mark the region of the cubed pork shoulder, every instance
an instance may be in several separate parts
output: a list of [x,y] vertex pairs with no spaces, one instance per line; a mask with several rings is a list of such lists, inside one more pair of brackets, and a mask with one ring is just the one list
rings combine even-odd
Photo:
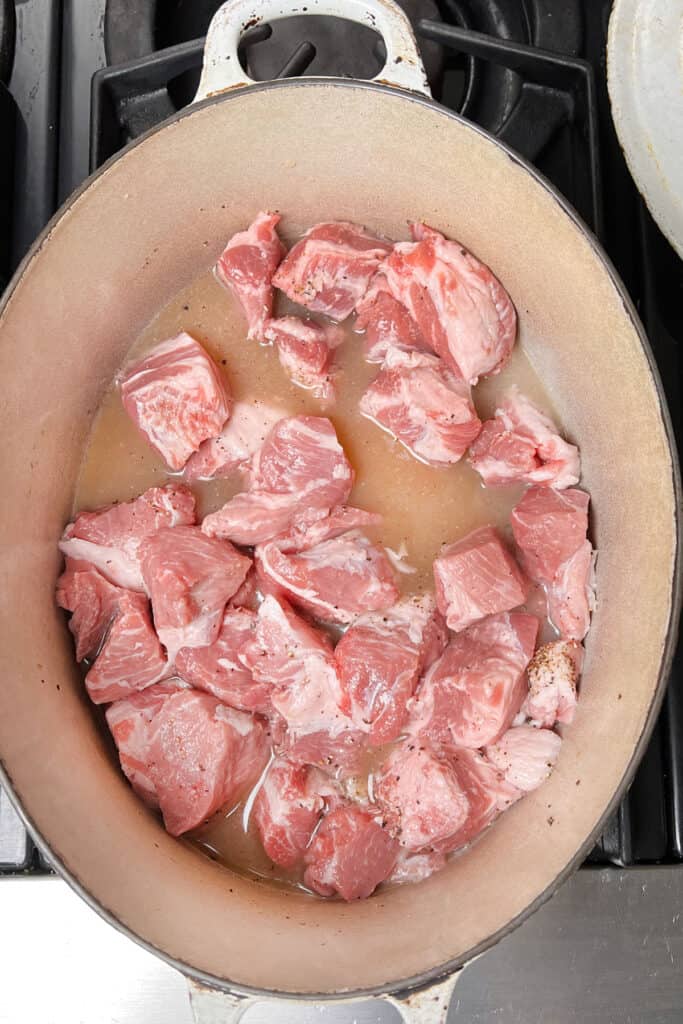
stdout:
[[482,527],[444,548],[434,562],[434,574],[437,604],[451,630],[458,632],[485,616],[512,609],[524,603],[529,589],[528,582],[498,533],[493,527]]
[[282,411],[258,399],[235,403],[229,420],[219,435],[202,443],[198,451],[190,457],[184,469],[184,478],[189,482],[225,477],[237,470],[246,470],[252,458],[264,443],[269,432],[284,415]]
[[392,246],[388,243],[373,236],[362,227],[348,222],[325,222],[312,227],[291,249],[276,272],[272,282],[292,300],[313,312],[325,314],[336,321],[342,321],[350,315],[365,294],[372,278]]
[[293,383],[312,392],[320,399],[326,401],[334,397],[334,379],[331,367],[333,352],[342,342],[343,336],[339,328],[332,325],[321,325],[312,320],[303,320],[294,316],[287,316],[267,321],[264,330],[264,340],[275,345],[281,365]]
[[241,306],[247,321],[249,339],[263,340],[263,327],[272,314],[274,292],[272,282],[273,276],[286,250],[277,234],[276,228],[281,218],[278,214],[261,212],[247,229],[232,236],[214,268],[215,277],[224,286],[233,292]]
[[504,776],[508,783],[523,792],[529,792],[537,788],[550,775],[558,756],[562,741],[560,736],[550,729],[539,728],[529,725],[520,725],[507,730],[496,743],[486,747],[486,757]]
[[408,352],[395,348],[389,351],[378,375],[365,391],[360,403],[360,412],[393,436],[419,460],[434,466],[447,466],[458,462],[480,431],[481,424],[473,404],[469,386],[453,374],[438,357],[416,351]]
[[391,873],[397,860],[399,844],[368,810],[351,804],[331,810],[323,819],[304,857],[306,866],[304,883],[316,893],[326,896],[337,894],[347,901],[368,897]]
[[125,409],[137,427],[171,470],[180,471],[203,442],[218,435],[230,416],[231,401],[226,382],[219,369],[201,345],[185,331],[178,336],[158,344],[140,360],[126,368],[120,383],[121,396]]
[[551,419],[539,410],[517,390],[512,390],[504,398],[492,419],[485,422],[479,436],[470,449],[470,461],[487,486],[516,482],[543,484],[559,489],[574,486],[580,478],[580,459],[578,449],[561,437],[557,428]]
[[577,699],[577,685],[583,665],[584,650],[582,646],[575,640],[560,640],[542,644],[535,653],[527,669],[529,692],[521,709],[535,726],[552,727],[555,723],[570,724],[573,720]]

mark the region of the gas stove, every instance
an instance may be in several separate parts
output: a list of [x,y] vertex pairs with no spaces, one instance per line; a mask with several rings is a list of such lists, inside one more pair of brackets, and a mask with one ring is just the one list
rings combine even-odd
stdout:
[[[651,219],[629,175],[612,126],[605,80],[604,56],[609,0],[402,0],[413,23],[434,97],[487,129],[535,164],[569,199],[606,248],[633,297],[652,343],[679,439],[681,404],[678,340],[683,336],[683,276],[680,262]],[[83,179],[123,146],[188,103],[195,92],[201,64],[203,36],[219,0],[24,0],[16,9],[16,47],[12,47],[14,10],[11,0],[0,0],[0,127],[3,139],[16,139],[0,156],[0,195],[7,197],[14,181],[14,203],[0,203],[0,276],[6,279],[55,208]],[[674,665],[665,706],[633,785],[588,861],[622,866],[683,861],[683,662],[679,655]],[[243,40],[240,57],[252,77],[260,79],[315,73],[370,78],[383,63],[382,42],[370,29],[331,18],[301,17],[254,29]],[[0,869],[4,872],[49,871],[13,816],[5,797],[0,795]]]

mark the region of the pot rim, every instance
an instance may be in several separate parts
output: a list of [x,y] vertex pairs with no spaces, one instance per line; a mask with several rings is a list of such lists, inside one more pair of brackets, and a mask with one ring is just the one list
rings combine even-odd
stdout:
[[683,594],[682,505],[681,474],[676,439],[661,378],[651,346],[633,303],[611,260],[596,237],[574,208],[552,183],[529,162],[484,129],[426,96],[374,81],[312,77],[262,82],[213,95],[206,99],[189,105],[131,142],[111,157],[76,189],[55,213],[24,256],[0,299],[0,320],[17,286],[67,211],[120,159],[151,137],[203,109],[239,98],[246,92],[325,85],[334,88],[366,89],[424,106],[476,133],[503,151],[513,163],[525,170],[558,204],[600,260],[623,304],[625,313],[639,338],[656,391],[671,458],[676,544],[669,619],[657,681],[644,725],[626,769],[610,801],[593,829],[564,868],[536,898],[506,924],[466,953],[420,974],[403,979],[399,984],[317,993],[298,993],[238,985],[182,961],[139,936],[98,900],[63,863],[59,855],[41,834],[23,805],[0,756],[0,782],[35,844],[73,890],[101,917],[121,933],[183,974],[208,987],[244,996],[316,1003],[367,998],[388,995],[399,997],[429,986],[457,971],[513,931],[545,903],[581,864],[602,831],[605,823],[615,810],[632,779],[652,733],[663,700],[676,646]]

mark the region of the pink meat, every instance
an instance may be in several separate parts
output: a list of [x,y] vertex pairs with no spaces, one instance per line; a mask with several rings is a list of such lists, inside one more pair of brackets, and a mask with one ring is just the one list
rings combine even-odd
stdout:
[[151,778],[155,788],[167,831],[173,835],[179,835],[201,824],[220,808],[233,806],[258,779],[268,761],[269,745],[264,726],[252,716],[227,707],[208,694],[190,690],[183,690],[168,697],[153,718],[149,746],[149,761]]
[[162,487],[151,488],[132,501],[119,503],[91,512],[82,512],[66,527],[59,548],[67,557],[86,561],[92,564],[111,582],[125,588],[144,591],[144,583],[140,566],[139,549],[142,540],[163,527],[195,524],[195,498],[186,487],[169,484]]
[[381,370],[362,396],[359,407],[362,414],[375,422],[398,440],[419,460],[434,466],[447,466],[458,462],[482,428],[473,404],[469,386],[454,376],[439,358],[425,353],[407,352],[394,348],[388,352]]
[[324,621],[347,624],[364,612],[386,609],[395,603],[399,595],[392,566],[383,548],[372,543],[359,531],[353,530],[338,536],[321,542],[299,553],[286,554],[275,541],[257,547],[255,553],[257,572],[271,592],[283,595],[294,604]]
[[228,243],[214,269],[217,280],[234,294],[242,306],[248,325],[248,338],[262,340],[262,333],[265,322],[272,316],[273,299],[274,293],[272,283],[274,273],[286,251],[275,230],[280,220],[280,215],[261,212],[247,229],[234,235]]
[[496,743],[487,747],[485,752],[487,758],[504,776],[508,783],[523,792],[529,792],[537,788],[550,775],[558,756],[562,741],[560,736],[552,730],[525,725],[521,725],[507,730]]
[[542,645],[535,653],[527,669],[529,692],[521,709],[536,726],[551,728],[556,722],[570,724],[573,719],[577,700],[576,689],[583,663],[584,650],[580,644],[572,640],[559,640]]
[[460,849],[476,838],[499,814],[520,798],[521,792],[476,750],[462,749],[454,752],[450,755],[450,763],[461,787],[467,798],[469,808],[467,818],[462,827],[440,846],[441,851],[447,853]]
[[416,323],[406,308],[391,293],[381,267],[371,282],[365,296],[356,306],[357,315],[355,330],[365,332],[364,345],[364,353],[366,361],[382,363],[392,349],[428,351],[428,347],[422,336]]
[[594,554],[590,543],[587,539],[589,495],[584,491],[573,489],[558,491],[552,488],[536,486],[529,489],[511,512],[512,530],[519,550],[522,563],[531,578],[546,587],[549,615],[563,638],[581,641],[587,633],[594,602],[593,568]]
[[402,849],[392,872],[387,881],[391,883],[399,884],[420,882],[446,866],[446,857],[442,852],[428,851],[417,853],[411,853]]
[[543,484],[561,489],[575,485],[580,478],[580,459],[578,449],[560,436],[554,422],[514,389],[506,395],[492,420],[486,421],[478,438],[470,449],[470,462],[488,486],[516,481],[533,484]]
[[528,582],[495,529],[491,527],[483,527],[474,531],[459,541],[446,546],[433,564],[437,604],[451,630],[458,632],[485,616],[512,609],[524,603],[529,589]]
[[141,546],[142,573],[151,599],[156,630],[172,662],[181,647],[202,647],[214,642],[220,629],[226,603],[238,590],[244,581],[252,561],[227,542],[206,536],[198,526],[179,526],[160,530],[146,539]]
[[538,630],[538,619],[523,613],[504,613],[491,616],[473,625],[453,638],[440,658],[430,668],[409,707],[411,712],[410,732],[429,741],[438,749],[479,748],[496,740],[510,725],[527,693],[524,672],[533,654]]
[[117,747],[121,767],[137,795],[154,808],[158,808],[159,803],[155,784],[152,777],[149,749],[153,719],[169,696],[187,686],[175,678],[149,687],[143,691],[113,702],[106,710],[106,720]]
[[303,320],[291,315],[267,321],[264,331],[264,339],[276,346],[280,362],[292,382],[305,389],[312,390],[317,397],[327,400],[334,396],[334,383],[331,367],[333,352],[344,340],[340,329],[332,325],[322,325],[310,320]]
[[337,438],[333,425],[327,418],[303,416],[280,419],[253,460],[251,485],[249,490],[236,496],[219,510],[203,519],[202,529],[209,535],[226,538],[241,544],[253,545],[287,532],[302,516],[322,518],[331,508],[347,500],[353,485],[354,473]]
[[203,442],[218,435],[230,415],[231,401],[225,378],[201,345],[185,331],[177,336],[158,344],[140,360],[127,368],[120,382],[121,394],[124,408],[135,424],[172,471],[181,470],[193,453],[197,451]]
[[76,659],[80,661],[98,651],[109,627],[118,610],[119,599],[122,590],[110,583],[100,572],[87,562],[66,558],[66,569],[58,579],[56,597],[58,605],[72,613],[69,622],[69,628],[74,637],[76,648]]
[[332,791],[332,784],[320,771],[310,766],[295,764],[283,758],[276,758],[269,767],[254,803],[252,812],[265,852],[272,861],[282,867],[291,868],[300,863],[326,805],[326,798]]
[[447,640],[447,630],[430,594],[405,599],[384,612],[374,612],[363,615],[347,630],[336,647],[335,657],[342,689],[342,707],[354,721],[369,729],[369,737],[372,744],[379,745],[397,738],[408,720],[407,702],[414,693],[419,677],[441,655]]
[[254,638],[241,655],[242,662],[251,671],[255,681],[272,686],[272,706],[286,722],[287,734],[283,743],[284,751],[293,761],[331,766],[350,766],[357,762],[365,738],[363,734],[339,707],[341,692],[330,641],[327,637],[295,613],[287,603],[268,594],[259,607]]
[[248,609],[228,607],[224,613],[220,631],[215,641],[211,645],[200,647],[184,647],[179,651],[175,661],[175,670],[180,677],[196,688],[207,692],[229,706],[244,711],[261,713],[267,715],[272,713],[271,686],[263,682],[257,683],[240,658],[248,643],[253,640],[257,613]]
[[480,376],[499,371],[510,355],[516,337],[517,321],[514,307],[506,291],[490,270],[459,243],[447,240],[439,233],[423,225],[411,225],[416,242],[396,244],[382,268],[392,295],[405,306],[415,321],[427,345],[447,362],[466,383],[475,384]]
[[264,443],[269,432],[283,416],[282,411],[257,399],[235,403],[230,419],[219,436],[203,442],[198,451],[192,455],[185,466],[184,477],[189,482],[227,476],[236,470],[246,468],[252,458]]
[[331,811],[324,818],[305,854],[306,869],[303,882],[315,892],[325,897],[338,893],[346,901],[368,897],[391,873],[397,860],[399,849],[398,843],[372,816],[370,812],[352,804]]
[[260,600],[257,589],[257,581],[255,571],[253,567],[249,569],[244,581],[229,602],[229,607],[237,609],[242,608],[254,611],[257,609]]
[[295,522],[287,536],[276,539],[280,550],[285,552],[300,551],[310,548],[324,541],[333,539],[354,529],[381,525],[382,515],[351,506],[338,505],[328,514],[311,522]]
[[466,822],[469,812],[469,803],[450,764],[432,753],[427,748],[404,742],[390,754],[374,784],[374,795],[384,815],[385,821],[391,833],[397,836],[402,847],[409,851],[418,851],[443,843],[460,830]]
[[311,227],[288,253],[273,278],[273,283],[295,302],[314,312],[325,314],[338,322],[348,317],[365,294],[372,278],[391,247],[390,243],[381,240],[373,236],[360,226],[345,222],[327,222]]
[[96,660],[86,675],[85,684],[91,700],[97,704],[119,700],[136,691],[143,690],[168,674],[167,661],[151,622],[148,599],[142,594],[121,590],[118,599],[118,613],[113,621]]

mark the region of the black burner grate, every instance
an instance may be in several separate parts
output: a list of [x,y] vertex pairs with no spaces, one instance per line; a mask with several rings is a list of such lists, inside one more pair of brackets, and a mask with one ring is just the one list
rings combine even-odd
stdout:
[[[604,52],[610,0],[404,0],[414,24],[436,98],[495,134],[532,162],[564,193],[602,241],[626,284],[644,320],[663,379],[680,446],[681,383],[679,346],[683,333],[683,275],[680,261],[652,221],[629,176],[612,125],[605,79]],[[62,43],[62,117],[59,156],[61,191],[64,196],[86,174],[88,154],[93,171],[122,147],[188,103],[199,79],[204,31],[220,0],[71,0],[65,9]],[[683,655],[679,652],[671,677],[666,703],[634,783],[588,861],[595,863],[628,864],[683,860]],[[254,77],[279,77],[331,71],[320,66],[320,40],[306,34],[294,37],[261,26],[242,42],[241,59]],[[0,870],[44,871],[46,866],[29,843],[15,861],[3,863],[3,806],[0,798]],[[365,74],[372,76],[381,61],[381,52],[370,38]],[[88,140],[81,112],[92,76],[91,132]],[[62,5],[52,0],[50,23],[55,22]],[[39,0],[24,0],[27,11]]]

